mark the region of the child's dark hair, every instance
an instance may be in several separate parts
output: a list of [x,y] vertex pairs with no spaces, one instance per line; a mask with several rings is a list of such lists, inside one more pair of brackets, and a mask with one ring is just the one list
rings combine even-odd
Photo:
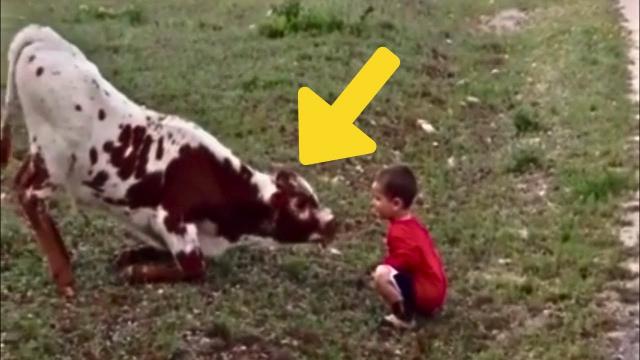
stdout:
[[412,170],[407,165],[393,165],[384,168],[377,173],[376,181],[381,188],[384,195],[391,199],[395,198],[399,198],[403,203],[404,208],[408,208],[412,205],[417,193],[417,180]]

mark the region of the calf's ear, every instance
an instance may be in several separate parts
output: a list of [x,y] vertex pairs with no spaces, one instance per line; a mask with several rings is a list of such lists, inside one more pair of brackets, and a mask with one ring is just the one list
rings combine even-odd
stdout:
[[275,177],[275,182],[278,189],[283,190],[291,190],[293,187],[293,182],[295,175],[291,170],[285,169],[281,169],[276,172]]

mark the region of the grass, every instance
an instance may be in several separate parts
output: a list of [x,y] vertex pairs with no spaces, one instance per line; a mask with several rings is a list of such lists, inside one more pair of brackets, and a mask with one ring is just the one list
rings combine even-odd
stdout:
[[344,22],[331,12],[323,12],[317,9],[306,8],[302,6],[300,2],[296,0],[289,0],[286,3],[272,7],[270,14],[271,18],[259,25],[259,32],[263,35],[269,38],[277,38],[296,33],[303,32],[317,35],[340,31],[344,28]]
[[512,151],[510,161],[507,168],[508,172],[523,173],[540,168],[544,166],[544,161],[541,148],[528,145],[526,146],[519,146]]
[[513,120],[515,128],[518,134],[523,134],[529,132],[533,132],[538,131],[542,128],[540,124],[535,118],[535,114],[532,109],[526,107],[522,107],[517,110],[513,116]]
[[70,21],[76,23],[98,21],[110,19],[124,19],[132,26],[140,25],[143,23],[144,19],[142,10],[138,7],[133,5],[129,5],[120,9],[115,9],[108,7],[91,5],[81,4]]
[[608,171],[600,173],[586,174],[581,174],[575,175],[575,182],[573,185],[573,191],[583,201],[593,201],[597,202],[602,201],[621,192],[625,189],[629,187],[630,178],[630,174],[627,173]]
[[[276,2],[242,1],[58,1],[48,6],[34,0],[2,1],[2,83],[6,82],[6,45],[19,25],[32,21],[53,25],[92,59],[111,82],[135,100],[162,111],[176,113],[198,122],[250,163],[264,170],[279,162],[297,167],[314,185],[322,198],[346,223],[336,244],[343,255],[330,255],[311,248],[237,249],[209,263],[207,283],[130,287],[118,282],[109,265],[127,236],[118,224],[98,213],[73,214],[64,198],[52,204],[52,211],[73,254],[79,296],[71,305],[58,300],[35,242],[9,202],[2,203],[0,274],[1,312],[0,356],[4,359],[59,358],[137,358],[141,359],[242,358],[267,354],[274,358],[348,359],[377,358],[482,359],[604,359],[603,335],[611,326],[610,317],[592,304],[607,282],[625,276],[617,267],[622,254],[614,234],[616,205],[634,185],[625,169],[638,170],[638,161],[625,151],[625,138],[633,129],[633,106],[626,97],[625,47],[612,3],[602,0],[407,1],[395,6],[381,0]],[[396,161],[408,162],[418,173],[423,200],[415,208],[432,230],[446,262],[452,290],[445,313],[410,333],[385,332],[376,326],[384,310],[362,276],[366,267],[381,257],[380,241],[385,228],[368,216],[368,185],[379,166]],[[382,44],[398,54],[403,64],[357,121],[378,142],[378,151],[370,156],[309,167],[297,165],[296,93],[300,86],[309,86],[329,102],[336,98],[373,51]],[[527,12],[530,19],[521,31],[501,36],[477,30],[479,17],[515,6]],[[426,135],[415,122],[425,118],[438,132]],[[18,163],[2,173],[4,192]],[[16,140],[26,140],[21,124],[16,124]],[[26,150],[24,142],[18,144],[18,157]]]

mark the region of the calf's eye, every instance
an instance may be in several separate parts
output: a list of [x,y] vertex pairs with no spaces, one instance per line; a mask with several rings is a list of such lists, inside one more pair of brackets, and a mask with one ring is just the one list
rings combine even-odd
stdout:
[[294,200],[294,205],[297,210],[303,210],[305,207],[306,209],[307,202],[303,199],[298,198]]

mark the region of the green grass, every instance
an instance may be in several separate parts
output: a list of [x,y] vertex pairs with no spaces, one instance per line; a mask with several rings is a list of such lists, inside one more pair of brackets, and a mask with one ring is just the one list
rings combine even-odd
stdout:
[[508,172],[523,173],[541,168],[544,166],[544,161],[541,148],[528,145],[526,146],[519,146],[512,150],[510,161],[507,168]]
[[513,120],[515,128],[518,134],[523,134],[529,132],[533,132],[538,131],[542,128],[540,124],[535,118],[536,114],[533,110],[527,107],[522,107],[517,110],[513,116]]
[[140,7],[132,5],[129,5],[120,9],[115,9],[108,7],[82,4],[78,6],[78,8],[72,21],[77,23],[98,21],[110,19],[125,19],[128,23],[130,25],[134,26],[142,24],[144,20],[143,13]]
[[312,8],[304,8],[298,0],[289,0],[283,4],[272,7],[269,19],[261,23],[259,27],[259,32],[263,35],[269,38],[277,38],[302,32],[318,35],[341,31],[345,26],[344,21],[339,18],[335,13]]
[[[407,1],[397,5],[382,0],[271,2],[254,0],[226,1],[55,1],[51,6],[35,0],[2,1],[2,83],[6,81],[6,47],[16,28],[32,20],[51,25],[81,48],[98,66],[106,78],[139,103],[196,120],[249,163],[266,170],[276,163],[292,165],[310,179],[322,198],[346,224],[336,244],[344,255],[330,255],[311,248],[237,249],[210,263],[206,282],[198,286],[183,284],[132,287],[119,283],[109,265],[127,237],[118,224],[100,214],[75,215],[64,198],[51,206],[73,256],[79,297],[69,305],[58,299],[36,244],[9,204],[3,203],[1,219],[1,355],[3,359],[62,358],[97,358],[182,359],[269,354],[273,358],[352,359],[398,358],[461,359],[604,359],[603,341],[612,321],[592,303],[607,282],[626,276],[616,264],[623,256],[614,234],[616,206],[633,186],[628,169],[638,170],[638,160],[624,150],[626,136],[634,130],[631,105],[622,86],[627,77],[624,43],[612,3],[604,0]],[[445,313],[409,333],[385,332],[376,326],[385,311],[363,277],[365,269],[382,255],[379,241],[385,230],[368,212],[370,178],[381,165],[396,161],[408,162],[419,175],[423,200],[415,208],[431,229],[445,259],[452,290]],[[401,67],[360,117],[358,124],[379,143],[374,155],[309,167],[297,164],[297,89],[307,85],[331,103],[378,46],[386,46],[401,58]],[[527,10],[531,19],[521,31],[501,36],[476,29],[480,17],[511,6]],[[23,124],[15,124],[18,156],[25,150]],[[427,119],[438,131],[426,135],[415,120]],[[5,193],[17,163],[1,174]],[[541,183],[548,189],[539,196]]]

